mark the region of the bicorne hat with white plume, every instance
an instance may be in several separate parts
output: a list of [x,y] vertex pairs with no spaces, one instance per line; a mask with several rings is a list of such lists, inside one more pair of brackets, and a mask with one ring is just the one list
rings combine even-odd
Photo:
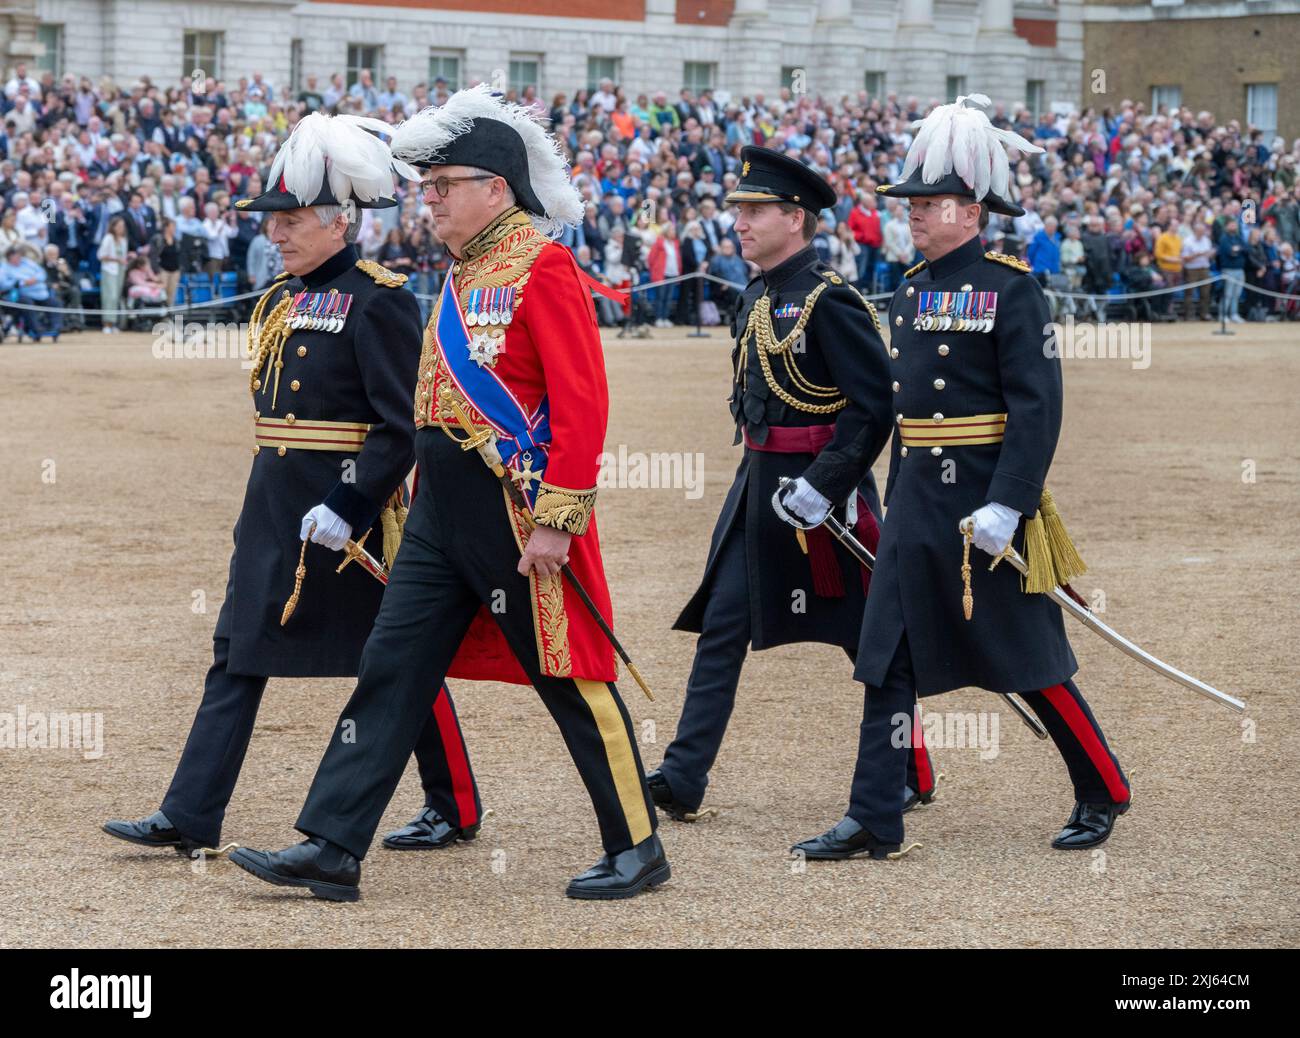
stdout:
[[877,192],[889,197],[907,197],[952,194],[985,202],[991,211],[1010,216],[1023,216],[1024,210],[1011,200],[1009,192],[1010,170],[1006,147],[1012,147],[1022,153],[1039,153],[1044,150],[1018,134],[994,126],[983,110],[992,103],[985,94],[958,96],[955,103],[937,107],[922,120],[913,124],[917,131],[906,156],[899,183],[877,186]]
[[395,205],[396,176],[416,180],[419,171],[392,156],[388,144],[374,134],[391,134],[394,127],[379,120],[347,115],[330,116],[317,112],[304,116],[277,152],[269,173],[267,190],[255,199],[243,199],[234,204],[242,211],[279,211],[317,205],[339,205],[349,200],[359,208],[386,208]]
[[557,140],[547,132],[542,117],[527,108],[501,99],[485,83],[455,92],[442,106],[426,108],[399,124],[393,132],[392,149],[395,157],[420,167],[457,166],[477,167],[505,178],[519,206],[530,214],[537,229],[549,237],[557,237],[565,227],[581,224],[584,213],[583,199],[570,180],[569,169]]

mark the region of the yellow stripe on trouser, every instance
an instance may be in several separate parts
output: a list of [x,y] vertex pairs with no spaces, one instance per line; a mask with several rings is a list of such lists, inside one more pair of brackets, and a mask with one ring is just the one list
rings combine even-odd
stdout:
[[581,679],[573,679],[594,718],[603,743],[616,790],[628,827],[632,844],[636,845],[651,835],[652,829],[628,730],[608,683]]

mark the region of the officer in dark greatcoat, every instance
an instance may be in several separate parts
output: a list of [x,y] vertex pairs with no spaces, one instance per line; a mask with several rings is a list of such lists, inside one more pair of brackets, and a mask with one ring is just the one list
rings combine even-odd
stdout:
[[[838,645],[854,656],[870,574],[822,528],[798,533],[776,516],[770,504],[782,477],[797,481],[785,504],[818,522],[834,506],[870,550],[878,539],[879,499],[869,468],[888,440],[892,422],[889,364],[874,306],[819,258],[810,244],[821,210],[834,204],[834,190],[816,172],[797,161],[765,148],[747,147],[742,151],[742,180],[726,201],[739,207],[736,226],[744,256],[762,269],[744,291],[733,326],[731,410],[744,453],[714,530],[703,580],[674,627],[700,634],[681,719],[660,768],[647,777],[657,805],[677,821],[695,820],[733,707],[746,652],[802,641]],[[933,789],[932,769],[922,746],[909,767],[907,799],[929,799]]]
[[606,432],[608,397],[603,351],[589,289],[570,251],[551,238],[582,221],[582,203],[557,144],[529,109],[503,101],[482,85],[459,91],[440,106],[424,110],[394,129],[394,154],[428,168],[421,184],[440,237],[455,258],[429,323],[416,379],[408,390],[406,407],[414,406],[421,477],[392,579],[362,659],[356,690],[343,711],[295,826],[308,838],[279,852],[238,848],[230,860],[262,880],[338,901],[358,900],[361,864],[444,675],[532,684],[552,715],[589,794],[605,852],[595,865],[569,882],[568,897],[619,900],[667,882],[671,873],[656,827],[628,711],[617,690],[614,650],[605,632],[613,620],[596,519],[598,458]]
[[[909,270],[889,305],[891,378],[896,425],[885,502],[887,507],[854,675],[867,686],[859,750],[847,817],[832,829],[793,848],[810,858],[885,857],[901,848],[906,739],[898,739],[899,719],[910,716],[914,694],[925,696],[967,686],[1021,695],[1037,713],[1065,760],[1075,791],[1076,807],[1052,846],[1063,849],[1095,846],[1106,839],[1130,800],[1127,780],[1072,677],[1077,667],[1058,606],[1043,593],[1084,571],[1044,485],[1058,437],[1063,407],[1059,354],[1052,348],[1050,307],[1026,264],[985,250],[979,238],[989,211],[1018,216],[1024,211],[1007,199],[1008,164],[1004,142],[1025,151],[1041,151],[1015,134],[993,128],[982,110],[988,99],[978,95],[937,109],[924,120],[909,151],[900,183],[877,188],[886,196],[910,198],[912,236],[926,260]],[[973,546],[997,557],[1021,529],[1030,572],[1023,588],[1020,575],[1005,561],[989,572],[987,557],[970,559],[970,616],[966,615],[961,584],[966,546],[958,526],[973,516]]]
[[[337,572],[340,548],[354,536],[376,557],[392,560],[403,507],[398,492],[414,461],[414,427],[409,405],[422,340],[417,300],[401,287],[406,277],[359,258],[354,245],[361,209],[394,206],[394,162],[385,143],[349,120],[314,113],[303,119],[278,154],[264,195],[236,203],[242,210],[266,212],[287,268],[258,303],[250,327],[254,437],[252,467],[234,537],[227,588],[214,633],[214,659],[194,723],[161,810],[139,821],[108,821],[104,831],[137,844],[174,847],[184,853],[218,845],[224,814],[238,778],[268,677],[354,677],[383,595],[383,584],[357,564]],[[473,837],[479,822],[479,799],[449,694],[443,688],[424,727],[420,765],[429,809],[438,814],[443,840]]]

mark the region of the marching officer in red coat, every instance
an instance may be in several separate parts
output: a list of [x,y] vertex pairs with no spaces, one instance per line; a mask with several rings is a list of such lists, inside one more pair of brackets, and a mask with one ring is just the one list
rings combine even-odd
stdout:
[[421,478],[380,614],[364,651],[357,688],[342,713],[296,826],[308,839],[281,852],[237,851],[231,859],[260,878],[336,900],[358,899],[360,866],[430,707],[437,682],[446,675],[533,684],[557,724],[592,800],[605,852],[595,866],[569,882],[568,896],[589,899],[624,899],[670,878],[628,713],[615,687],[615,658],[610,642],[575,590],[580,583],[607,625],[613,622],[595,518],[596,483],[609,405],[603,357],[591,295],[570,252],[549,238],[582,219],[582,208],[557,144],[527,111],[478,87],[458,92],[441,107],[426,110],[395,129],[393,154],[426,168],[422,186],[439,234],[456,259],[426,331],[415,391],[416,450]]

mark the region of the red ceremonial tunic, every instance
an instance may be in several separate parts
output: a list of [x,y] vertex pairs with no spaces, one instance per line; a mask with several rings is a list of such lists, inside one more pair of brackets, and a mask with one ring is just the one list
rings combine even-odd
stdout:
[[[594,508],[598,470],[607,425],[608,393],[602,348],[593,302],[570,251],[540,235],[524,212],[514,209],[501,216],[463,248],[464,257],[451,268],[462,313],[473,291],[513,288],[511,323],[469,327],[473,347],[491,357],[490,366],[530,414],[546,395],[552,436],[544,479],[539,481],[529,470],[518,474],[536,489],[535,522],[572,533],[568,564],[612,628],[612,609],[601,557]],[[617,677],[613,649],[566,577],[538,578],[534,573],[529,579],[540,666],[550,676],[612,682]],[[443,294],[426,329],[416,393],[415,425],[436,425],[462,439],[467,435],[439,393],[449,384],[476,428],[487,424],[480,413],[454,388],[436,334]],[[448,672],[450,677],[530,684],[485,604],[476,616]],[[513,526],[521,551],[528,535],[526,518],[512,505],[502,487],[502,507]],[[484,478],[497,478],[485,467]]]

